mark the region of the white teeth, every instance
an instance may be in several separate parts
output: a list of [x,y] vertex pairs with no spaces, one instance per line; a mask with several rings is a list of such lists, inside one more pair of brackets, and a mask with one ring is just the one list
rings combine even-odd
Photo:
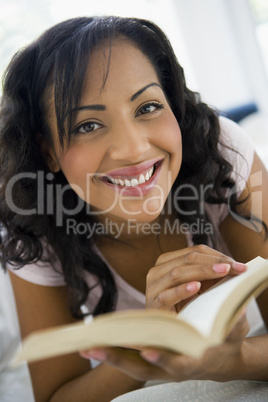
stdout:
[[109,177],[109,181],[113,184],[115,185],[126,186],[136,186],[140,184],[142,184],[149,180],[153,174],[154,170],[154,167],[153,167],[148,171],[147,171],[145,175],[143,174],[141,174],[137,180],[137,178],[129,179],[131,180],[125,179],[126,180],[121,179],[117,179],[115,178]]
[[145,178],[143,174],[141,174],[138,181],[139,183],[140,184],[146,183],[145,182]]
[[137,179],[132,179],[131,182],[131,186],[137,186],[139,183]]

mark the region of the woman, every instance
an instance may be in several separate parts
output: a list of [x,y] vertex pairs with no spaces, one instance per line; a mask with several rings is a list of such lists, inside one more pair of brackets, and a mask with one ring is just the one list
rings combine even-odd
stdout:
[[[165,35],[154,24],[143,20],[106,17],[102,18],[78,18],[60,23],[43,34],[39,39],[15,56],[6,71],[1,114],[1,158],[2,264],[9,267],[23,337],[34,330],[72,322],[89,313],[96,315],[116,309],[137,308],[158,308],[177,311],[188,301],[226,275],[242,275],[246,268],[245,262],[258,255],[267,256],[266,226],[268,219],[266,206],[261,212],[252,201],[251,192],[261,188],[265,201],[267,175],[262,164],[238,127],[226,119],[221,118],[186,87],[183,72]],[[29,365],[36,401],[108,400],[142,386],[147,379],[170,379],[178,381],[197,378],[224,381],[236,379],[267,380],[267,361],[262,350],[267,348],[267,337],[244,339],[249,326],[243,316],[222,346],[207,352],[200,361],[155,350],[124,355],[121,350],[94,350],[84,354],[91,358],[108,361],[95,367],[77,354],[55,358]],[[258,300],[264,318],[268,323],[267,290]],[[261,171],[263,187],[257,188],[250,178]]]

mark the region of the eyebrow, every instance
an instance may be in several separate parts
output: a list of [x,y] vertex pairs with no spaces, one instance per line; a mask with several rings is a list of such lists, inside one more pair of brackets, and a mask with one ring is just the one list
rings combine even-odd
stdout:
[[94,105],[90,105],[80,106],[76,108],[72,109],[72,112],[84,110],[91,110],[98,111],[102,111],[106,110],[106,106],[101,104],[92,104]]
[[[105,111],[106,110],[106,106],[102,104],[92,104],[94,105],[90,105],[80,106],[76,108],[72,109],[72,112],[80,111],[85,110],[101,111]],[[131,96],[130,101],[132,102],[136,100],[141,94],[149,88],[153,86],[156,86],[162,89],[160,85],[158,83],[154,82],[147,85],[138,91],[133,95]]]
[[138,98],[142,93],[150,87],[153,86],[157,86],[161,89],[162,89],[160,85],[158,83],[154,82],[152,83],[147,85],[138,91],[130,98],[131,102],[132,102]]

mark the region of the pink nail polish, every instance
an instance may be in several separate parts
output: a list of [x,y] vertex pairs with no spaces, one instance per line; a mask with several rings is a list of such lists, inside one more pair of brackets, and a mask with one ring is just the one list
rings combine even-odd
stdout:
[[234,262],[232,265],[234,270],[236,270],[238,272],[243,272],[247,270],[247,266],[245,264],[237,262]]
[[87,353],[88,358],[100,361],[104,361],[108,358],[107,357],[106,353],[101,350],[92,350]]
[[220,264],[214,264],[213,266],[213,270],[217,273],[228,273],[231,267],[230,264],[222,263],[218,263]]
[[190,282],[192,283],[188,283],[186,286],[186,289],[190,292],[198,291],[200,289],[201,285],[201,283],[199,282]]
[[84,353],[84,351],[80,351],[79,353],[81,357],[83,357],[85,359],[89,359],[90,358],[89,353],[85,351]]
[[143,351],[141,352],[141,356],[147,361],[154,363],[156,363],[159,359],[159,353],[157,351],[149,350],[147,351]]

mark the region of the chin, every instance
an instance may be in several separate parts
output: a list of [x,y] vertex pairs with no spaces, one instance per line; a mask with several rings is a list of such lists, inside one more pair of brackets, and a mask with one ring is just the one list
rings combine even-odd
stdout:
[[151,211],[149,214],[148,212],[146,213],[144,212],[138,215],[129,216],[127,219],[127,220],[131,220],[132,222],[143,223],[152,223],[158,219],[161,214],[162,210],[160,211]]

